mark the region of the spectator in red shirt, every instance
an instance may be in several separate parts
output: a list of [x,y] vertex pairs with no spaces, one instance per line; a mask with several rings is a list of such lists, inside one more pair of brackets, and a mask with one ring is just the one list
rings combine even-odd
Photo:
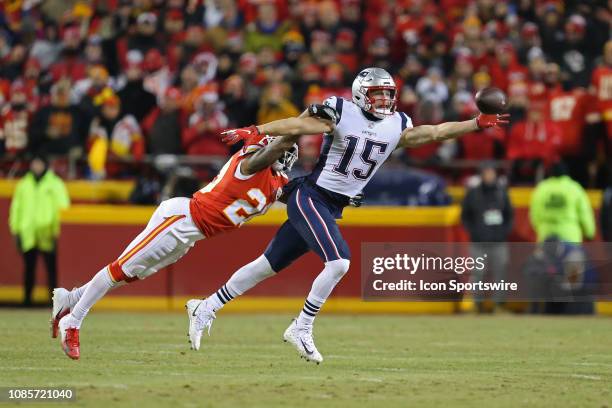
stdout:
[[597,108],[606,127],[608,140],[612,144],[612,39],[604,45],[603,59],[603,63],[595,69],[592,75],[590,92],[597,98]]
[[528,72],[527,68],[521,65],[517,59],[514,48],[510,42],[504,42],[495,48],[495,58],[490,65],[490,73],[492,80],[492,85],[497,87],[508,93],[509,83],[514,82],[524,80],[527,76]]
[[26,62],[23,74],[23,83],[28,99],[28,110],[32,113],[38,110],[41,104],[41,98],[42,88],[40,79],[41,69],[40,63],[37,59],[30,57]]
[[83,79],[87,76],[87,64],[80,54],[81,38],[80,29],[77,27],[69,27],[64,30],[62,40],[64,48],[63,48],[58,61],[51,65],[50,72],[54,82],[56,82],[61,79],[68,79],[73,82]]
[[189,126],[184,131],[182,137],[182,146],[188,155],[215,155],[226,156],[228,153],[228,147],[219,139],[219,133],[228,127],[228,119],[220,107],[218,94],[215,90],[209,89],[202,93],[195,104],[196,110],[189,118]]
[[516,183],[533,183],[543,176],[544,169],[557,160],[559,156],[558,151],[562,136],[558,125],[546,117],[545,112],[538,106],[536,109],[527,108],[527,119],[518,122],[513,125],[509,136],[506,158],[513,161],[511,176],[512,181]]
[[10,95],[10,102],[7,108],[0,110],[0,152],[4,152],[12,156],[18,156],[24,152],[28,145],[28,127],[31,114],[28,109],[28,103],[26,90],[21,82],[15,82],[11,88]]
[[358,56],[354,49],[357,42],[356,34],[353,30],[345,28],[340,30],[337,35],[335,41],[336,57],[339,62],[346,67],[349,72],[355,72],[358,68]]
[[156,96],[159,101],[164,96],[166,89],[170,87],[174,79],[174,73],[166,62],[164,58],[158,50],[152,49],[145,54],[143,64],[144,76],[143,85],[146,90]]
[[561,73],[559,65],[550,62],[547,67],[546,82],[548,89],[549,118],[557,124],[562,133],[559,148],[559,153],[567,166],[571,177],[575,180],[586,186],[589,178],[587,169],[588,163],[585,135],[585,131],[590,111],[591,98],[583,88],[577,88],[565,91],[561,83]]
[[331,96],[341,97],[350,100],[352,99],[352,95],[351,88],[344,85],[345,73],[343,66],[337,62],[329,63],[325,68],[323,78],[323,86],[321,90],[322,98],[321,102]]
[[[505,146],[506,130],[498,127],[486,129],[468,134],[457,140],[457,149],[456,156],[465,159],[477,161],[492,159],[502,159],[505,155]],[[456,93],[453,98],[450,113],[448,120],[458,121],[467,120],[475,116],[478,111],[472,94],[467,92]]]

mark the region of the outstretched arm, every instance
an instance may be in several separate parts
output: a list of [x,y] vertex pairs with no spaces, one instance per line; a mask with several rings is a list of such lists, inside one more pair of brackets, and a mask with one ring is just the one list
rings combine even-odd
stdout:
[[477,118],[471,120],[459,122],[447,122],[437,125],[424,125],[405,129],[402,133],[398,147],[417,147],[429,143],[442,141],[450,139],[485,128],[507,124],[509,115],[505,114],[491,115],[480,114]]
[[297,117],[283,119],[256,126],[252,126],[245,128],[233,129],[222,132],[222,142],[232,145],[242,140],[249,141],[249,140],[258,139],[263,135],[269,135],[282,138],[314,134],[327,133],[333,131],[334,126],[331,121],[314,117],[304,116],[304,113]]
[[275,162],[288,150],[296,143],[300,135],[290,136],[276,139],[263,148],[262,148],[246,158],[241,163],[241,172],[245,175],[250,175],[262,170],[267,167],[271,166]]
[[256,126],[258,127],[260,133],[278,136],[285,136],[308,135],[313,134],[328,133],[333,131],[334,127],[331,121],[309,116],[305,117],[298,117],[279,120]]
[[314,134],[329,133],[334,130],[337,117],[334,109],[324,105],[312,105],[297,117],[283,119],[256,126],[252,126],[245,128],[233,129],[222,132],[222,142],[232,145],[241,140],[249,140],[258,138],[263,134],[278,137],[289,137]]

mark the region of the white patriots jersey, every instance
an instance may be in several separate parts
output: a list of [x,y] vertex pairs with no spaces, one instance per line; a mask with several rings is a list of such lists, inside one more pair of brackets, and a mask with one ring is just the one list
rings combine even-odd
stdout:
[[360,108],[352,102],[342,98],[330,97],[323,102],[337,111],[338,117],[335,129],[331,134],[325,134],[318,163],[309,178],[319,186],[331,191],[347,196],[352,197],[361,192],[382,164],[388,158],[398,145],[402,131],[413,126],[411,120],[406,114],[397,112],[380,120],[371,120],[366,117]]

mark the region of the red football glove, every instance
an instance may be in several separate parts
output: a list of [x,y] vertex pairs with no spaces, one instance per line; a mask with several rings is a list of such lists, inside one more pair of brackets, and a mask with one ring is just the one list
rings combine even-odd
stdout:
[[477,126],[481,129],[488,128],[510,124],[509,123],[510,114],[486,114],[480,113],[476,118]]
[[253,125],[246,128],[243,128],[227,130],[221,133],[222,136],[221,141],[231,146],[237,143],[241,140],[255,139],[259,139],[260,133],[258,129],[255,125]]

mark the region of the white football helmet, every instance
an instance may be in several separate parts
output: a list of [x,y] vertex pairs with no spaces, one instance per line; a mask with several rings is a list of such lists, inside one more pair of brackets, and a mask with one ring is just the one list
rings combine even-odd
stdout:
[[[391,115],[395,112],[397,103],[397,87],[391,75],[384,69],[375,67],[371,67],[363,70],[359,73],[353,82],[352,87],[352,99],[355,104],[365,111],[370,113],[377,117],[382,119],[386,116]],[[376,102],[380,102],[381,98],[377,97],[372,97],[370,93],[375,90],[390,90],[390,97],[383,97],[381,106],[376,107]]]
[[[273,170],[280,172],[289,172],[292,168],[298,158],[298,145],[294,143],[290,149],[284,152],[282,156],[275,162],[272,165]],[[253,153],[265,147],[276,139],[276,136],[262,135],[261,139],[257,142],[248,144],[243,147],[242,154],[248,154]]]
[[[276,171],[288,173],[298,159],[298,146],[295,142],[292,147],[288,150],[276,161],[272,165],[272,169]],[[246,145],[242,149],[242,155],[246,154],[255,153],[257,150],[262,149],[271,143],[276,139],[276,136],[262,135],[260,140],[254,143],[252,142]]]
[[295,163],[298,159],[298,145],[294,143],[292,147],[289,150],[285,151],[283,155],[272,165],[273,169],[280,172],[288,173],[292,168]]

